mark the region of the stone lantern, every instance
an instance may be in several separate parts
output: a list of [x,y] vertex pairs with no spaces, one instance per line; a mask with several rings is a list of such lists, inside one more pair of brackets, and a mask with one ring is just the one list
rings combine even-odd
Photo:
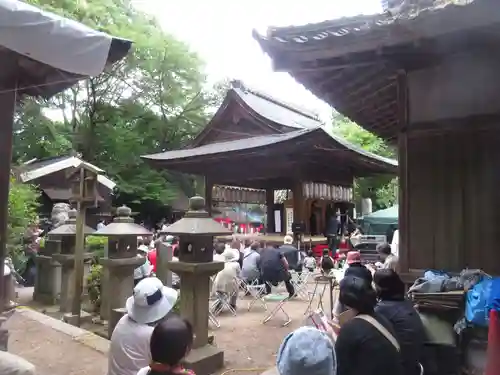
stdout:
[[105,236],[108,240],[107,253],[105,257],[100,259],[100,263],[103,267],[103,276],[101,282],[101,318],[109,320],[108,325],[108,332],[110,336],[120,316],[123,312],[123,308],[128,297],[132,296],[134,285],[133,270],[145,262],[143,258],[137,257],[137,237],[142,236],[150,236],[153,234],[145,228],[135,223],[131,216],[131,209],[125,206],[117,208],[117,215],[110,224],[99,230],[94,233],[95,236]]
[[53,255],[60,252],[61,240],[47,236],[44,242],[44,246],[40,248],[35,259],[36,265],[35,286],[34,284],[33,300],[48,305],[54,305],[58,299],[61,289],[61,276],[60,265],[53,259]]
[[[72,307],[72,302],[74,295],[75,279],[75,264],[74,260],[75,256],[76,236],[76,221],[77,211],[73,209],[68,212],[68,220],[62,225],[47,233],[48,237],[52,239],[55,238],[59,239],[60,244],[55,243],[50,246],[59,246],[60,252],[52,254],[52,259],[61,265],[60,311],[66,313],[70,312]],[[85,225],[84,230],[84,235],[90,235],[95,230]],[[92,253],[84,253],[84,261],[87,262],[92,258]]]
[[189,199],[189,210],[182,219],[166,228],[165,233],[179,237],[179,262],[168,262],[169,269],[180,277],[180,311],[182,316],[190,321],[193,327],[195,335],[193,349],[185,360],[186,366],[192,369],[198,374],[211,374],[223,367],[223,352],[208,343],[208,336],[210,276],[220,271],[224,266],[222,262],[213,262],[213,237],[220,235],[228,235],[232,233],[210,217],[205,209],[205,201],[202,197],[196,196]]

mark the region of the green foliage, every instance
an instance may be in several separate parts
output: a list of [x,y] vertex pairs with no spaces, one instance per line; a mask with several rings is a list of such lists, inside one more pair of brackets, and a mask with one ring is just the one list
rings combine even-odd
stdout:
[[[396,158],[396,154],[394,149],[380,138],[369,132],[347,118],[339,114],[334,114],[333,119],[333,131],[340,135],[348,141],[360,147],[365,150],[375,154],[389,158]],[[355,182],[355,199],[367,198],[371,198],[375,210],[389,207],[395,204],[397,200],[397,190],[398,184],[397,179],[390,176],[374,176],[376,177],[358,178]]]
[[102,266],[97,264],[91,265],[90,271],[87,277],[87,293],[90,301],[95,310],[95,311],[99,311],[101,303],[101,290],[102,292],[101,286],[103,270]]
[[8,220],[7,247],[8,253],[16,264],[21,260],[23,247],[22,242],[25,233],[30,224],[36,223],[37,217],[37,211],[39,194],[34,186],[18,182],[15,178],[11,178],[10,185],[8,207]]
[[65,153],[72,149],[82,153],[84,159],[98,166],[117,182],[117,204],[123,203],[140,205],[149,202],[159,205],[172,203],[180,191],[189,196],[193,195],[196,184],[194,177],[154,170],[145,163],[139,156],[180,147],[193,138],[207,122],[214,107],[221,101],[222,85],[207,89],[204,85],[205,78],[201,72],[203,67],[202,60],[183,43],[162,31],[158,23],[151,17],[135,9],[130,0],[27,0],[31,4],[81,22],[89,26],[135,42],[133,50],[125,60],[118,63],[99,76],[84,81],[47,101],[37,100],[26,101],[19,112],[16,123],[17,131],[14,137],[14,159],[22,161]]
[[105,249],[108,239],[107,237],[97,236],[87,236],[86,239],[86,246],[88,250],[88,251],[92,253],[95,261],[97,263],[99,262],[99,258],[104,257],[105,253]]

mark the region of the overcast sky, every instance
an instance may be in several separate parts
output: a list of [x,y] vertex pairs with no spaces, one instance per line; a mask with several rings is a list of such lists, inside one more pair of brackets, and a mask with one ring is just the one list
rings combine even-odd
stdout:
[[375,13],[381,11],[380,0],[135,0],[136,5],[141,9],[157,17],[164,30],[189,44],[192,49],[197,52],[206,63],[206,72],[211,82],[227,78],[241,79],[252,87],[257,88],[286,101],[299,104],[319,113],[326,118],[329,114],[328,106],[320,101],[285,73],[273,72],[270,60],[261,50],[252,37],[252,28],[264,34],[268,26],[303,25],[346,16]]

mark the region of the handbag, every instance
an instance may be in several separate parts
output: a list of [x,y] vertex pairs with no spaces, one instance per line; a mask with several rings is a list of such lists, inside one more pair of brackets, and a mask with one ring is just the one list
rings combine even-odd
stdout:
[[360,314],[355,317],[363,320],[369,323],[381,333],[395,348],[399,353],[400,351],[400,346],[398,342],[392,334],[381,324],[374,318],[371,316],[364,314]]

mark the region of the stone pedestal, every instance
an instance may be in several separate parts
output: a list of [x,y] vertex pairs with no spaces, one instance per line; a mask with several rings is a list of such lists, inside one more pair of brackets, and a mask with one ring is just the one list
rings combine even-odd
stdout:
[[101,293],[100,316],[102,320],[109,320],[110,316],[109,299],[107,298],[103,298],[103,296],[105,296],[109,295],[108,289],[109,283],[109,269],[105,267],[102,268],[101,281]]
[[44,304],[52,305],[56,303],[59,296],[61,275],[60,264],[53,259],[53,255],[59,253],[61,248],[61,241],[48,238],[45,242],[44,247],[36,257],[35,261],[36,265],[36,276],[33,296],[33,300]]
[[[61,265],[61,290],[59,302],[61,312],[66,313],[71,312],[72,305],[72,300],[74,296],[75,280],[74,255],[70,254],[54,254],[52,258]],[[88,262],[91,258],[91,254],[87,252],[84,256],[84,260]]]
[[161,280],[163,284],[167,286],[172,287],[172,272],[169,268],[168,264],[172,259],[173,253],[172,255],[173,250],[171,245],[163,242],[159,244],[157,250],[156,248],[157,254],[156,263],[156,276]]
[[[108,328],[110,325],[114,329],[119,321],[126,313],[126,309],[122,307],[123,308],[119,308],[111,310],[110,315],[108,322]],[[108,338],[111,339],[112,334],[112,330],[108,330]]]
[[179,275],[181,280],[180,301],[180,307],[181,315],[190,321],[193,327],[195,337],[192,350],[185,360],[185,365],[189,368],[193,369],[198,375],[211,374],[222,368],[224,361],[223,351],[208,343],[208,305],[210,289],[209,279],[211,275],[215,274],[221,270],[224,266],[222,262],[205,262],[201,263],[183,262],[168,262],[169,269]]
[[[106,282],[108,283],[105,288],[106,294],[102,294],[101,300],[108,300],[107,312],[107,316],[111,318],[111,311],[115,309],[123,308],[128,297],[132,296],[134,285],[133,272],[135,268],[139,266],[144,262],[144,258],[134,257],[129,258],[101,258],[100,263],[108,273]],[[109,322],[108,327],[109,338],[114,329],[114,325]]]

